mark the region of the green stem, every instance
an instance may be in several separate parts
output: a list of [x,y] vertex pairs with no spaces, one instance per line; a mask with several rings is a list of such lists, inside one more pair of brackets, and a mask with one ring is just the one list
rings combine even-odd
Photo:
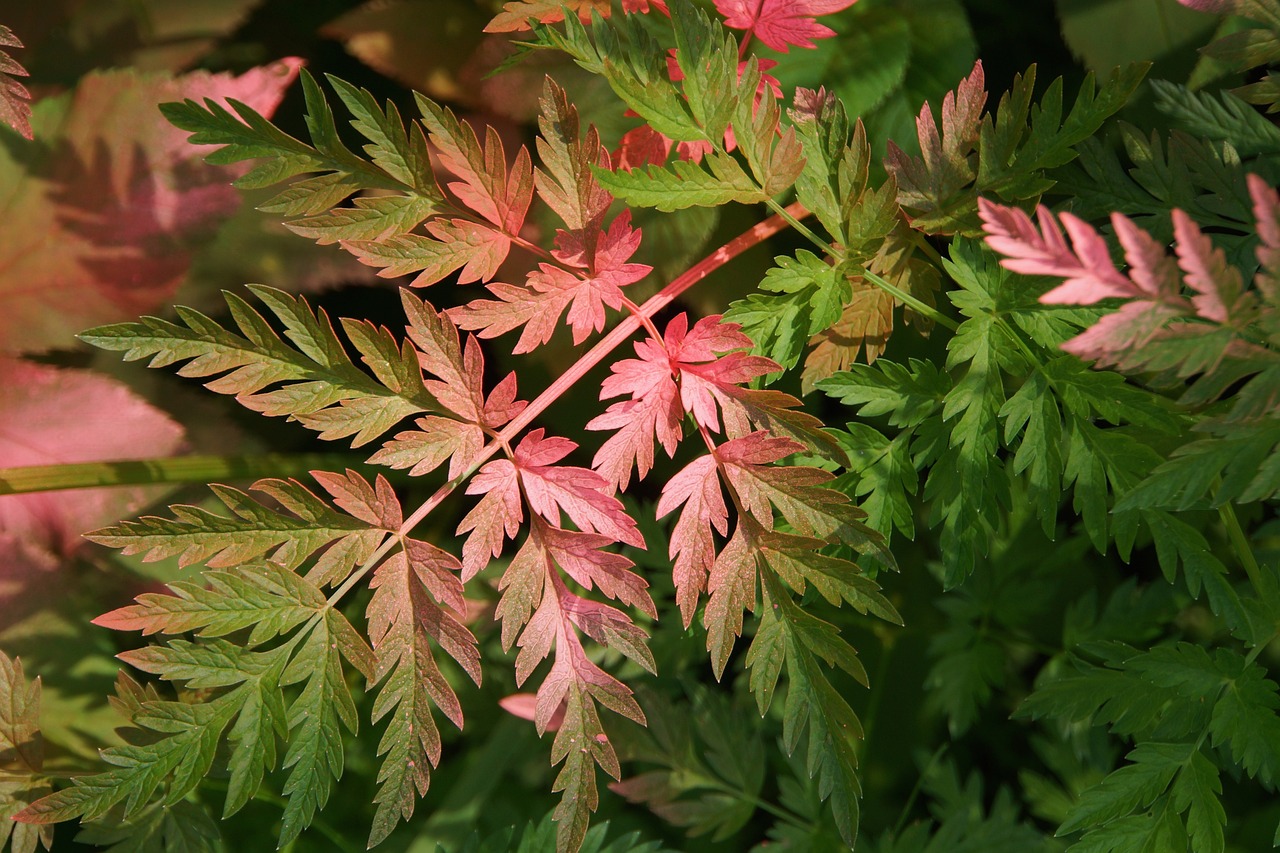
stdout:
[[949,744],[944,742],[932,755],[918,777],[901,811],[898,819],[891,833],[891,837],[895,839],[899,837],[906,823],[923,787],[924,781],[928,774],[947,752]]
[[1237,558],[1248,575],[1255,589],[1260,591],[1262,587],[1260,573],[1261,571],[1236,514],[1232,503],[1228,502],[1219,507],[1219,514],[1225,528],[1229,542]]
[[959,329],[959,324],[951,318],[940,312],[935,307],[930,306],[883,278],[869,270],[865,269],[859,274],[864,278],[869,281],[918,313],[931,319],[936,323],[954,332]]
[[794,216],[776,200],[769,198],[766,203],[769,207],[791,227],[826,253],[831,254],[832,248],[829,241],[824,240],[800,221],[800,219]]
[[806,821],[800,816],[780,806],[775,805],[742,789],[724,783],[719,780],[697,772],[691,772],[690,777],[701,787],[712,789],[726,794],[766,812],[781,820],[805,831],[812,830],[812,824]]
[[250,480],[265,477],[283,477],[300,476],[311,470],[351,467],[353,460],[348,454],[262,454],[242,456],[196,455],[192,456],[106,462],[93,462],[8,468],[0,469],[0,495],[97,487],[145,485],[172,483],[205,483],[222,480]]

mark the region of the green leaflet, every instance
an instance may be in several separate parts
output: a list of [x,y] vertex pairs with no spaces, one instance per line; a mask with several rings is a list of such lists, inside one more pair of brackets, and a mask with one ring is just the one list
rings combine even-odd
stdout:
[[697,206],[715,207],[732,202],[748,204],[766,201],[771,197],[761,190],[753,180],[731,156],[711,152],[705,159],[706,169],[689,161],[676,161],[668,168],[652,166],[627,172],[613,172],[598,168],[594,169],[597,179],[611,194],[630,205],[654,208],[666,212]]
[[267,321],[244,300],[228,292],[225,298],[242,335],[231,332],[195,310],[178,308],[181,325],[157,318],[94,328],[82,334],[81,339],[100,348],[124,352],[126,361],[150,357],[151,368],[186,362],[177,372],[190,377],[215,377],[205,386],[222,394],[235,395],[242,405],[269,416],[286,416],[315,430],[328,439],[352,437],[354,447],[368,442],[410,415],[439,408],[423,386],[420,369],[407,341],[398,344],[387,333],[364,334],[361,326],[345,326],[364,361],[375,372],[372,378],[355,367],[324,311],[314,312],[305,300],[258,284],[249,288],[264,302],[283,325],[291,346],[285,343]]
[[778,296],[758,294],[732,304],[725,314],[725,320],[742,324],[744,332],[756,342],[755,352],[773,359],[787,369],[796,364],[809,337],[835,323],[852,292],[847,275],[807,250],[801,250],[793,257],[781,256],[774,259],[777,265],[767,271],[759,288]]

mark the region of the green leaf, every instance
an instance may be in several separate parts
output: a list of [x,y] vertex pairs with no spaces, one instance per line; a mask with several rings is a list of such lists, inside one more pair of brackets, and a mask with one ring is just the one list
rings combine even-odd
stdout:
[[1156,798],[1164,794],[1178,772],[1189,763],[1195,751],[1194,745],[1181,743],[1142,743],[1125,756],[1131,763],[1113,772],[1096,785],[1086,790],[1058,830],[1059,836],[1103,824],[1107,824],[1136,810],[1149,808]]
[[326,804],[335,782],[342,775],[344,764],[342,737],[339,721],[353,734],[357,731],[356,709],[343,674],[341,658],[354,656],[350,644],[354,631],[336,611],[330,610],[312,630],[283,674],[282,683],[305,682],[302,691],[288,708],[289,745],[282,766],[290,771],[282,790],[287,799],[279,839],[280,847],[290,843],[310,824],[316,812]]
[[1171,118],[1186,132],[1200,138],[1229,143],[1243,158],[1280,153],[1280,130],[1249,105],[1228,92],[1194,92],[1186,87],[1161,80],[1153,80],[1151,84],[1156,96],[1155,107]]
[[1191,839],[1191,849],[1208,853],[1221,853],[1225,848],[1223,828],[1228,820],[1221,800],[1222,784],[1217,766],[1197,750],[1191,757],[1190,762],[1180,771],[1172,789],[1173,807],[1179,813],[1187,813],[1187,826]]
[[600,184],[614,196],[629,205],[641,207],[653,207],[665,213],[694,206],[718,206],[733,202],[749,204],[767,201],[770,196],[759,188],[733,157],[713,152],[703,159],[710,172],[689,161],[677,160],[669,168],[649,166],[644,169],[616,172],[598,168],[593,169]]
[[1222,650],[1219,654],[1221,671],[1231,680],[1214,708],[1209,730],[1214,746],[1228,746],[1233,761],[1240,765],[1249,775],[1269,786],[1280,779],[1280,706],[1280,694],[1275,683],[1266,677],[1266,670],[1254,663],[1246,663],[1238,655]]
[[99,845],[111,853],[178,853],[183,850],[192,853],[215,853],[223,849],[219,827],[205,810],[195,803],[183,801],[169,806],[157,804],[150,806],[134,817],[124,821],[114,821],[107,819],[84,825],[74,839],[79,843]]
[[126,362],[149,357],[151,368],[187,362],[178,372],[187,377],[216,377],[205,386],[219,393],[234,395],[242,405],[269,416],[286,416],[320,432],[322,438],[333,439],[354,436],[353,446],[364,444],[413,414],[438,408],[417,377],[410,387],[387,388],[356,368],[345,351],[324,311],[314,312],[304,299],[261,285],[250,287],[285,326],[285,333],[297,349],[286,345],[263,317],[237,295],[226,294],[227,303],[244,337],[228,331],[196,310],[177,308],[182,325],[149,316],[138,322],[99,327],[85,332],[81,339],[100,348],[124,352]]
[[[253,489],[288,510],[285,514],[231,487],[214,484],[209,487],[233,516],[219,515],[196,506],[172,506],[173,519],[148,516],[87,533],[92,541],[121,550],[125,555],[142,554],[144,562],[176,556],[181,567],[203,562],[214,568],[235,567],[260,558],[294,571],[324,546],[330,546],[306,576],[317,585],[342,581],[353,567],[367,559],[385,536],[385,532],[334,509],[297,481],[272,479],[255,482]],[[265,578],[276,574],[285,588],[294,583],[285,573],[266,572]],[[236,592],[241,597],[251,595],[247,587]],[[245,578],[246,587],[254,585],[255,579]]]

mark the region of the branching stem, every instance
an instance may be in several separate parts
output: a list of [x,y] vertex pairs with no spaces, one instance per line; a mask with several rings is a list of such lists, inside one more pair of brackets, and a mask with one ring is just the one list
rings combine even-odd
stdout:
[[389,535],[368,559],[341,584],[328,599],[326,609],[332,607],[372,569],[386,554],[501,448],[505,446],[609,354],[648,322],[651,331],[655,330],[651,318],[672,303],[683,293],[730,260],[808,215],[808,211],[797,201],[779,213],[753,226],[704,258],[679,276],[624,319],[545,390],[486,444],[466,471],[446,483],[404,521],[397,533]]

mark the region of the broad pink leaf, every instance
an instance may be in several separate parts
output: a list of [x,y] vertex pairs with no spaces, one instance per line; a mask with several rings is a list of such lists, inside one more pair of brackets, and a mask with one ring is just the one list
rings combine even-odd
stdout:
[[[0,468],[133,459],[171,455],[182,445],[183,430],[178,424],[117,381],[88,371],[61,369],[0,356]],[[17,537],[36,550],[59,556],[70,555],[82,545],[82,532],[116,521],[143,503],[154,490],[131,488],[85,489],[0,497],[0,534]]]
[[725,19],[725,26],[746,31],[746,39],[753,34],[766,45],[781,52],[787,52],[790,45],[814,49],[813,39],[832,37],[836,33],[827,26],[817,23],[816,17],[834,13],[852,6],[856,0],[715,0],[716,8]]
[[[0,123],[7,125],[29,140],[33,138],[30,120],[31,115],[30,94],[26,87],[13,78],[29,76],[27,70],[4,51],[0,51]],[[8,27],[0,25],[0,46],[22,48],[23,44]]]
[[185,133],[167,124],[156,107],[166,101],[234,98],[269,116],[298,72],[298,60],[288,60],[235,75],[195,72],[179,77],[123,71],[95,72],[83,78],[72,95],[40,102],[35,112],[39,144],[53,154],[28,158],[34,163],[29,170],[15,159],[27,144],[15,139],[17,155],[0,151],[0,192],[7,200],[6,225],[0,232],[0,352],[26,352],[70,345],[73,334],[91,326],[137,317],[168,301],[187,272],[194,248],[228,215],[240,208],[240,198],[230,183],[237,170],[200,163],[209,148],[187,144]]
[[[135,459],[141,456],[166,456],[180,449],[183,434],[180,426],[115,380],[86,371],[60,369],[0,357],[0,468]],[[130,488],[82,489],[24,495],[0,496],[0,629],[6,628],[65,591],[66,578],[57,571],[84,543],[81,533],[119,520],[154,499],[156,489]]]

